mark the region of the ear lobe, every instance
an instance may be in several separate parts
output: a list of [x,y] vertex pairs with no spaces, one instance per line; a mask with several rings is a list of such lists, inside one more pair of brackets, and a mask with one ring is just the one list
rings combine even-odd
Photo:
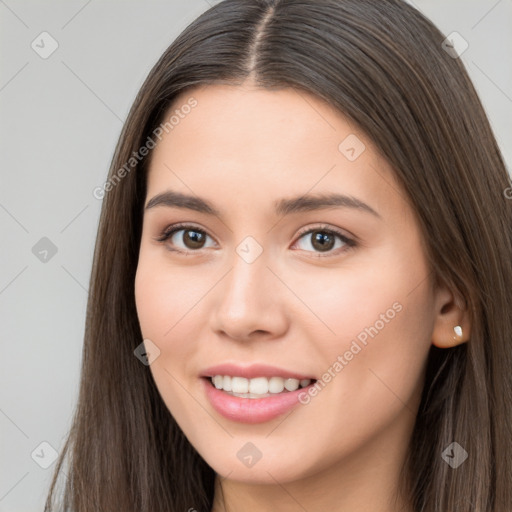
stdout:
[[436,316],[434,320],[434,327],[432,335],[432,344],[439,348],[450,348],[469,341],[471,326],[468,311],[447,287],[443,286],[438,288],[435,293],[435,308]]

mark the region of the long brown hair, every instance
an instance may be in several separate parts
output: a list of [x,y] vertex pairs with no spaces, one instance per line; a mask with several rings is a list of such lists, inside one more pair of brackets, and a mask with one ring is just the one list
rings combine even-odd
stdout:
[[[45,510],[149,512],[211,511],[215,474],[192,447],[162,401],[148,369],[133,354],[142,340],[134,300],[134,281],[137,265],[149,158],[125,167],[158,127],[177,95],[195,86],[219,83],[242,84],[247,78],[268,89],[293,88],[315,94],[339,110],[368,135],[391,165],[419,219],[432,271],[432,282],[448,284],[470,314],[472,327],[470,341],[450,349],[431,348],[423,394],[400,487],[417,512],[510,512],[512,508],[512,300],[512,202],[504,192],[510,185],[506,167],[481,104],[461,60],[443,50],[444,35],[419,12],[401,0],[226,0],[209,9],[184,30],[156,63],[134,101],[113,156],[100,219],[90,285],[79,397],[72,426],[55,471]],[[455,440],[469,453],[465,463],[453,470],[440,455]],[[61,475],[65,476],[61,505],[54,505]]]

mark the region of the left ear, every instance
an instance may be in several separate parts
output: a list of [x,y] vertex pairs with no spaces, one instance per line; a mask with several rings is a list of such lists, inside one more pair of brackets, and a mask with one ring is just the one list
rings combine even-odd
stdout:
[[452,291],[447,286],[439,285],[435,291],[434,300],[436,316],[432,336],[432,344],[439,348],[450,348],[468,341],[470,336],[471,326],[468,311],[462,304],[461,300],[455,297]]

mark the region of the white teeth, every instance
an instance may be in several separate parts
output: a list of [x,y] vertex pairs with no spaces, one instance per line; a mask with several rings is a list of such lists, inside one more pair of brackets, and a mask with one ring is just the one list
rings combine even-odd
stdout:
[[231,377],[229,376],[224,376],[223,379],[223,386],[222,386],[225,391],[232,391]]
[[241,377],[232,377],[231,383],[232,391],[236,393],[248,393],[249,391],[249,380],[245,378]]
[[272,377],[269,379],[265,377],[259,377],[251,379],[235,376],[228,376],[216,375],[212,378],[212,382],[216,388],[226,391],[233,395],[251,398],[268,396],[283,392],[295,391],[301,387],[306,387],[310,385],[311,379],[302,379],[302,380],[291,378],[286,379],[279,377]]
[[250,379],[249,384],[249,392],[255,394],[264,394],[268,393],[269,389],[269,383],[268,379],[264,377],[259,377],[261,378],[256,378]]
[[269,388],[269,393],[279,393],[283,391],[284,389],[284,381],[282,378],[278,377],[273,377],[269,379],[268,389]]
[[299,385],[299,380],[297,379],[289,378],[284,381],[284,387],[289,391],[294,391],[298,389]]

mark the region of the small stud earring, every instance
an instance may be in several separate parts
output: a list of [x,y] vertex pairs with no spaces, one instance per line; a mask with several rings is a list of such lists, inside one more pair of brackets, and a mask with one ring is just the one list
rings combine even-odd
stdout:
[[463,334],[461,326],[458,325],[453,328],[453,329],[455,333],[454,339],[457,340],[462,338],[462,334]]

